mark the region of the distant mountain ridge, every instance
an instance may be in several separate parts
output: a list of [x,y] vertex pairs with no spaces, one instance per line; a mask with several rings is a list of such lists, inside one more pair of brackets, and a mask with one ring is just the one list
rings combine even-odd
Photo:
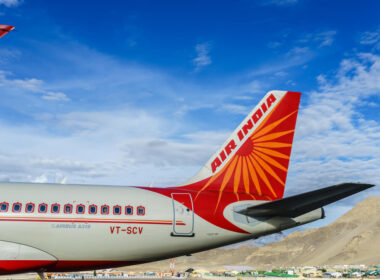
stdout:
[[[376,265],[380,264],[380,197],[370,197],[360,202],[351,210],[329,225],[319,228],[293,232],[278,242],[269,243],[261,247],[242,246],[231,249],[221,248],[195,254],[189,257],[181,257],[176,259],[176,270],[183,270],[192,267],[203,267],[210,270],[222,269],[225,265],[248,266],[256,268],[271,268],[287,266],[322,265],[347,264],[357,264]],[[126,267],[122,270],[129,270],[142,271],[146,270],[161,271],[168,271],[170,261],[161,261],[130,267]]]
[[251,253],[246,259],[246,263],[277,266],[282,265],[321,265],[344,264],[380,264],[380,197],[371,197],[359,203],[351,210],[329,225],[318,229],[310,229],[300,232],[296,231],[290,234],[279,242],[268,244]]

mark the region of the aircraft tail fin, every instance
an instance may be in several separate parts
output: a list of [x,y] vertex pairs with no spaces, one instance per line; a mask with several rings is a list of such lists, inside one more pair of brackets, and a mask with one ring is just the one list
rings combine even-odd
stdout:
[[249,114],[220,148],[208,161],[195,176],[190,179],[182,188],[190,189],[197,192],[197,196],[205,191],[216,191],[220,193],[218,203],[221,197],[221,193],[234,193],[237,199],[247,197],[260,200],[274,200],[282,198],[284,191],[296,122],[301,94],[297,92],[283,91],[270,91]]

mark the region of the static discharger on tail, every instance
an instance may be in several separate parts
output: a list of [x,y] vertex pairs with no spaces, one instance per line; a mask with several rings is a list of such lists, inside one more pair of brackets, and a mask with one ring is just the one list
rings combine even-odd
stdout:
[[43,276],[43,272],[75,271],[131,265],[176,257],[263,236],[308,223],[325,217],[323,206],[373,186],[359,183],[345,183],[289,197],[283,198],[301,93],[285,91],[270,91],[243,121],[221,147],[207,162],[196,175],[182,185],[165,188],[42,184],[0,183],[0,241],[0,274],[8,274],[34,271]]

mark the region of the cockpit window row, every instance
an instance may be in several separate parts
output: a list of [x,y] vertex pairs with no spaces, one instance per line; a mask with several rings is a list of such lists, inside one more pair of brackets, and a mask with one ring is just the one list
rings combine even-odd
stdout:
[[[33,213],[37,210],[38,213],[43,213],[60,214],[58,213],[71,214],[75,213],[78,214],[86,214],[86,205],[82,204],[75,205],[68,203],[63,205],[61,210],[61,204],[56,203],[49,205],[45,203],[41,203],[37,205],[31,202],[25,204],[24,211],[26,213]],[[99,213],[102,215],[108,215],[112,213],[114,215],[134,215],[134,207],[130,205],[123,207],[119,205],[110,206],[106,204],[100,206],[92,204],[87,207],[87,214],[94,215]],[[2,202],[0,205],[0,212],[6,212],[10,211],[14,213],[21,213],[23,208],[22,207],[22,203],[18,202],[13,203],[10,209],[10,204],[6,202]],[[136,214],[139,216],[145,216],[145,206],[136,206]]]

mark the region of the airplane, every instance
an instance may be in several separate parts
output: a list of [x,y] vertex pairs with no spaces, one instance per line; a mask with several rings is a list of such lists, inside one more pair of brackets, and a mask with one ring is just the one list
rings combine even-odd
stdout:
[[14,30],[15,27],[14,26],[4,25],[0,25],[0,38],[2,37],[9,32],[13,30]]
[[372,184],[344,183],[283,198],[301,93],[288,91],[270,91],[248,115],[221,147],[193,177],[181,185],[163,188],[155,187],[142,187],[21,183],[0,183],[0,274],[11,274],[36,271],[43,279],[45,272],[55,272],[93,270],[139,264],[186,255],[259,237],[309,223],[325,217],[323,206],[374,186]]

